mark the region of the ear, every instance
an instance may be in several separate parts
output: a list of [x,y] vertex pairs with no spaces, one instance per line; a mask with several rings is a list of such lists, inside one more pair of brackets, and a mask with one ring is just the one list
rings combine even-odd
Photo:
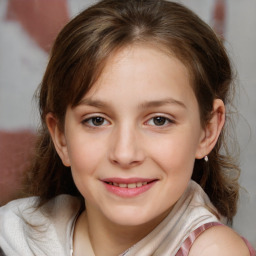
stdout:
[[68,167],[70,166],[70,162],[68,153],[66,141],[64,132],[60,130],[58,121],[51,112],[46,115],[46,123],[49,131],[56,150],[64,165]]
[[200,142],[196,155],[196,159],[200,159],[209,154],[212,150],[216,144],[220,134],[225,122],[225,107],[223,101],[219,99],[215,99],[213,103],[213,109],[210,121],[206,124],[202,138],[201,137]]

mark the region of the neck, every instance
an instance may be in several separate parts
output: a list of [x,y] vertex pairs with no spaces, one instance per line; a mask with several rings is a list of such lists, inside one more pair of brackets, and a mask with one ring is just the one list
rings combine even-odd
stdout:
[[[167,215],[169,211],[156,218],[149,223],[145,223],[137,226],[121,226],[117,224],[110,221],[100,214],[90,210],[89,206],[86,211],[87,212],[82,213],[77,222],[75,230],[75,236],[74,238],[75,242],[74,246],[75,254],[77,256],[83,255],[84,251],[88,249],[80,247],[84,245],[84,239],[89,239],[91,246],[95,256],[99,256],[102,255],[107,256],[120,255],[139,241],[152,231]],[[80,250],[81,254],[77,252]]]

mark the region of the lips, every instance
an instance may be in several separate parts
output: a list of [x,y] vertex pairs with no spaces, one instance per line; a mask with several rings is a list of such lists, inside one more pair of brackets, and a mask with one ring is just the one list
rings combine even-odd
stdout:
[[132,197],[137,196],[145,192],[151,188],[157,181],[157,179],[153,179],[133,178],[128,179],[116,178],[110,178],[102,180],[105,186],[108,191],[122,197]]

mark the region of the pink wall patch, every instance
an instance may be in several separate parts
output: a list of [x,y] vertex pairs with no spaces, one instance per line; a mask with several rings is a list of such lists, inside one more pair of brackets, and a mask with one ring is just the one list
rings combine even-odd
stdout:
[[21,182],[25,171],[28,167],[30,162],[30,157],[34,149],[35,137],[34,133],[28,130],[22,130],[24,131],[10,132],[4,131],[0,131],[0,167],[1,165],[0,174],[0,206],[11,200],[17,197],[19,193],[19,189],[21,188]]
[[224,40],[225,36],[226,22],[226,0],[215,0],[215,3],[213,13],[213,28],[216,33]]
[[69,15],[68,11],[67,0],[53,0],[49,1],[41,0],[27,0],[23,1],[19,0],[8,0],[8,7],[6,17],[7,20],[13,20],[18,21],[29,35],[44,51],[49,52],[53,42],[56,36],[60,30],[69,20]]

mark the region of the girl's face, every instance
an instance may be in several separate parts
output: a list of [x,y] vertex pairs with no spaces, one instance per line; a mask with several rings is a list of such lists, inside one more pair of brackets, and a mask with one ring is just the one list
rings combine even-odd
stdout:
[[150,222],[168,211],[182,195],[186,188],[191,177],[195,158],[203,158],[202,142],[206,134],[200,124],[199,108],[198,103],[190,83],[188,71],[184,65],[176,58],[167,55],[155,47],[134,45],[116,52],[109,60],[99,79],[93,87],[84,97],[78,106],[67,109],[64,134],[61,134],[61,157],[65,165],[70,165],[76,186],[85,198],[87,210],[93,216],[99,216],[104,220],[120,225],[132,226]]

